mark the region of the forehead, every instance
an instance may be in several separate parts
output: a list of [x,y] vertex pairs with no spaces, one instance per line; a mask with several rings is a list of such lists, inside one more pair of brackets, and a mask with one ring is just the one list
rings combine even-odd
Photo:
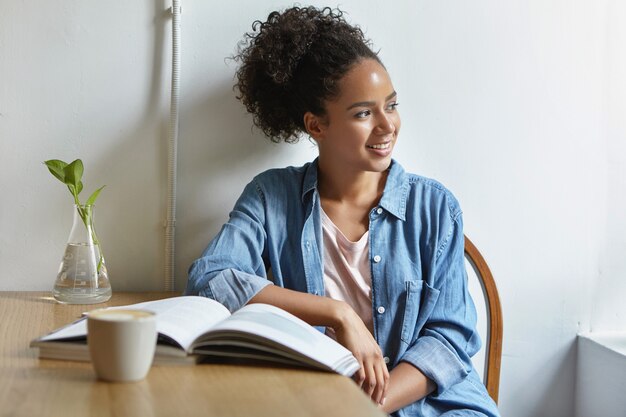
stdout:
[[378,62],[372,59],[365,59],[354,65],[339,81],[339,95],[335,100],[339,102],[368,101],[386,97],[394,91],[393,85],[389,76],[385,68]]

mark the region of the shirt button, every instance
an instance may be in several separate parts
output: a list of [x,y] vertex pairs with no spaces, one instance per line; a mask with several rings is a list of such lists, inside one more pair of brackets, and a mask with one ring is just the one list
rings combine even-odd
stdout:
[[379,263],[381,260],[381,256],[377,255],[376,254],[373,259],[375,263]]
[[383,209],[379,207],[376,211],[377,214],[382,214],[383,210]]
[[383,306],[379,306],[377,309],[377,311],[379,314],[383,314],[385,312],[385,308]]
[[386,364],[388,364],[390,361],[389,357],[385,356],[383,359]]

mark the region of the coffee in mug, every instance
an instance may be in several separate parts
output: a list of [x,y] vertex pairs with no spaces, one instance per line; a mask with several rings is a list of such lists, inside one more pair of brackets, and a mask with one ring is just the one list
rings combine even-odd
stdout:
[[116,382],[137,381],[145,378],[153,361],[157,338],[155,313],[144,310],[120,309],[101,309],[92,311],[87,314],[88,344],[92,363],[97,376],[101,380]]

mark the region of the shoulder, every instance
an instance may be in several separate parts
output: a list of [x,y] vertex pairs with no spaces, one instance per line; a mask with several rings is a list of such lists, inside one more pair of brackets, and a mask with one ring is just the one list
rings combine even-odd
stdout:
[[266,202],[279,200],[286,201],[294,197],[298,197],[302,195],[303,185],[311,164],[311,162],[299,167],[291,166],[283,168],[275,168],[269,169],[256,175],[247,186],[244,192],[246,195],[254,194]]
[[254,177],[253,181],[262,184],[270,184],[276,181],[296,182],[300,179],[302,179],[311,163],[306,164],[298,167],[292,166],[281,168],[272,168],[260,173]]
[[301,189],[304,179],[312,163],[308,163],[300,167],[290,166],[283,168],[273,168],[265,171],[255,176],[252,181],[258,187],[260,191],[266,192],[271,191],[277,191],[289,189]]
[[424,176],[413,173],[406,172],[399,164],[394,162],[391,175],[395,178],[393,181],[403,189],[403,193],[407,210],[418,210],[422,212],[426,211],[435,214],[443,215],[447,214],[450,218],[455,219],[463,213],[456,197],[447,187],[437,180]]
[[440,201],[447,206],[451,216],[454,217],[461,213],[460,205],[457,199],[449,189],[440,182],[434,179],[414,174],[407,174],[407,180],[411,189],[414,190],[415,194],[423,198],[427,198],[433,201]]

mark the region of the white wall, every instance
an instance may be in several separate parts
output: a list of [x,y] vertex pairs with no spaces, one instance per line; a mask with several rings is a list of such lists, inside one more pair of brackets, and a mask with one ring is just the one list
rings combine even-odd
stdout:
[[591,326],[591,331],[617,331],[626,329],[626,258],[626,44],[626,1],[612,0],[606,7],[607,20],[606,37],[606,62],[604,78],[605,86],[604,109],[604,135],[607,141],[606,157],[607,187],[606,214],[599,219],[605,221],[603,229],[604,235],[600,256],[601,261],[597,286],[595,290]]
[[626,332],[612,332],[608,333],[594,332],[579,335],[577,339],[577,373],[576,396],[576,417],[600,416],[605,417],[623,417],[626,409],[626,398],[624,394],[626,390]]
[[[376,43],[398,89],[404,127],[395,157],[409,170],[442,180],[458,197],[464,209],[466,230],[488,260],[499,286],[506,320],[501,385],[501,409],[504,416],[572,416],[574,412],[575,337],[578,330],[624,328],[625,307],[619,302],[626,292],[625,235],[626,184],[625,113],[624,5],[616,0],[367,1],[345,0],[340,4]],[[46,172],[42,160],[82,158],[86,166],[85,182],[88,192],[106,183],[98,203],[97,221],[114,291],[162,289],[169,73],[170,27],[166,1],[50,2],[0,2],[0,290],[46,290],[51,287],[71,222],[71,201],[66,189]],[[271,144],[250,128],[251,122],[231,91],[234,63],[225,60],[252,22],[289,3],[270,1],[211,2],[183,0],[183,46],[177,247],[177,283],[184,288],[186,268],[221,225],[244,184],[257,172],[268,167],[302,163],[313,158],[316,150],[306,141],[294,146]]]

